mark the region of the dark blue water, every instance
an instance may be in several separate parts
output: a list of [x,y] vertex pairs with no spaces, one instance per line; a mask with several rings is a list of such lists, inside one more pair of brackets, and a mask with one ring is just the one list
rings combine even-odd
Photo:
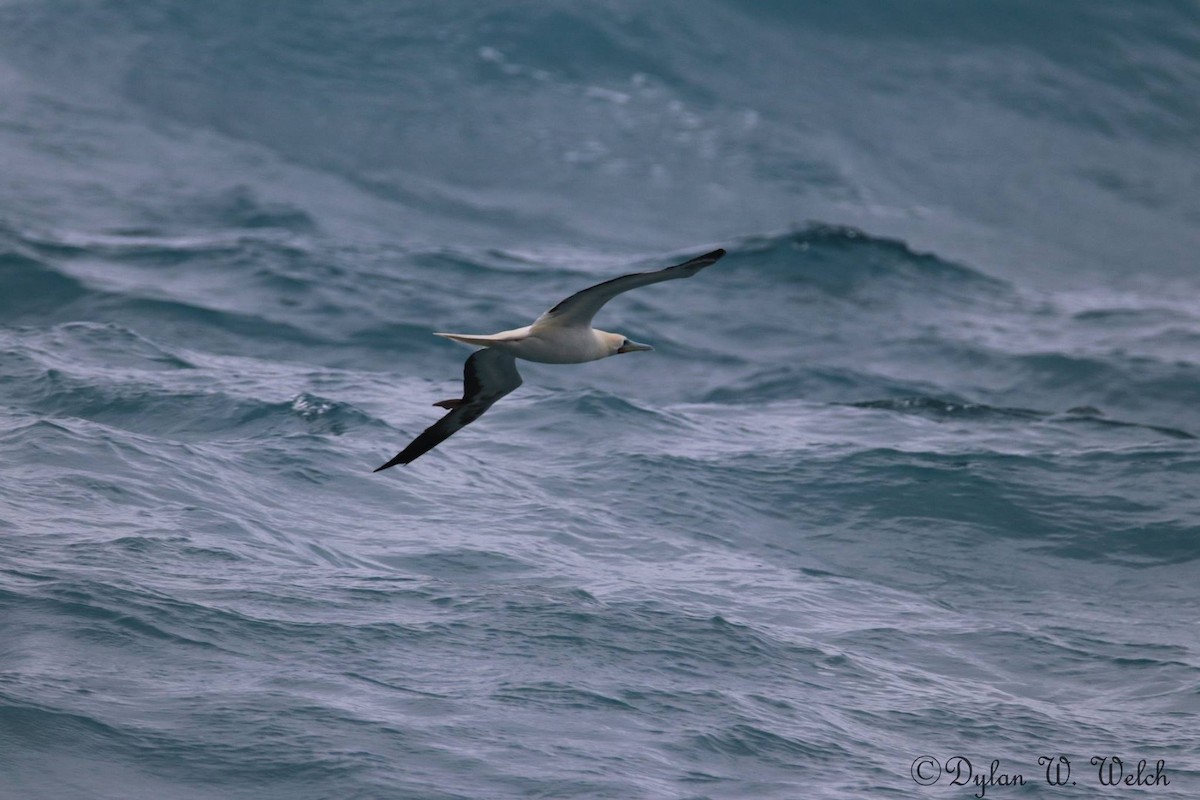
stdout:
[[[0,798],[755,798],[1100,796],[1115,755],[1130,776],[1144,758],[1145,797],[1193,798],[1200,789],[1200,148],[1200,9],[1192,2],[605,2],[588,4],[5,0],[0,18]],[[518,327],[575,290],[630,270],[659,268],[720,245],[729,257],[692,280],[645,288],[614,301],[596,321],[657,349],[581,366],[522,365],[525,386],[414,465],[371,474],[441,413],[429,403],[458,394],[465,349],[430,334]],[[1068,759],[1075,787],[1048,785],[1040,757]],[[919,786],[910,770],[922,755],[940,762],[936,786]]]

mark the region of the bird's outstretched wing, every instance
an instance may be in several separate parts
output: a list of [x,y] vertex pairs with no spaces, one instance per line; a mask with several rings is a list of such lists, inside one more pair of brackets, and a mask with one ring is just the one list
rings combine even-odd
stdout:
[[690,277],[700,270],[720,260],[727,252],[723,249],[718,249],[683,263],[656,271],[624,275],[595,285],[568,297],[540,316],[533,324],[534,330],[540,326],[579,326],[590,327],[593,318],[600,308],[617,295],[635,288],[669,280]]
[[452,410],[419,435],[402,451],[392,459],[373,471],[377,472],[399,464],[408,464],[433,448],[465,426],[476,420],[498,400],[520,386],[523,381],[516,368],[514,356],[501,350],[486,348],[474,352],[466,361],[464,368],[464,387],[462,400],[446,400],[435,404]]

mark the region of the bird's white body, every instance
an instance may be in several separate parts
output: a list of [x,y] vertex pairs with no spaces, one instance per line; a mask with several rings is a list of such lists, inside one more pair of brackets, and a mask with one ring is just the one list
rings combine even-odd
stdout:
[[594,329],[591,322],[596,313],[612,298],[633,288],[691,276],[722,258],[726,251],[719,249],[683,263],[657,271],[624,275],[585,289],[565,299],[543,314],[530,325],[490,335],[440,333],[436,334],[464,344],[483,348],[470,355],[464,367],[463,398],[440,401],[434,404],[450,411],[443,418],[425,430],[402,451],[375,471],[410,463],[480,416],[494,403],[520,386],[522,379],[515,365],[515,359],[554,364],[584,363],[623,353],[653,350],[651,346],[634,342],[620,334]]
[[532,324],[528,326],[485,336],[442,333],[438,335],[466,344],[493,348],[507,352],[517,358],[535,362],[555,364],[569,364],[589,362],[617,354],[626,343],[631,346],[623,352],[635,349],[652,349],[647,346],[629,342],[621,335],[598,330],[585,325]]

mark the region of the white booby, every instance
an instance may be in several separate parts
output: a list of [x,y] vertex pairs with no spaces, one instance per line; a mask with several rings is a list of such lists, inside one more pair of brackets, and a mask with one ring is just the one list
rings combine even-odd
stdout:
[[629,274],[600,283],[568,297],[540,316],[531,325],[490,335],[434,334],[459,342],[484,348],[473,353],[465,362],[463,398],[438,401],[435,405],[451,410],[418,436],[401,453],[373,471],[377,472],[396,465],[410,463],[480,416],[498,400],[520,386],[522,381],[515,364],[517,358],[536,362],[560,364],[583,363],[622,353],[653,350],[651,346],[635,342],[620,334],[591,328],[592,318],[609,300],[631,289],[664,281],[690,277],[723,257],[727,251],[718,249],[680,264],[652,272]]

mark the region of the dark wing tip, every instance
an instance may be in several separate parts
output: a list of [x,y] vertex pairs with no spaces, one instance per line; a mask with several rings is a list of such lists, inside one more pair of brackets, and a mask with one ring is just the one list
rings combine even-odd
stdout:
[[401,461],[399,457],[394,458],[388,462],[373,470],[373,474],[383,470],[384,470],[402,463],[409,463],[406,461]]
[[723,258],[728,253],[722,247],[715,250],[694,258],[679,266],[695,268],[700,268],[708,266]]

